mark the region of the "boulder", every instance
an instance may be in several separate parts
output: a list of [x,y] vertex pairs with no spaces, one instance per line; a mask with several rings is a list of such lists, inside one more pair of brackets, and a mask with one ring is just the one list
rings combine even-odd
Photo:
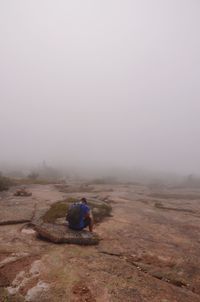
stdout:
[[32,193],[27,191],[25,188],[23,188],[16,190],[16,192],[14,194],[14,196],[31,196],[32,194]]
[[98,235],[85,230],[80,231],[76,231],[69,229],[67,225],[59,225],[48,223],[44,223],[40,225],[35,225],[34,229],[35,229],[38,234],[43,238],[55,243],[65,243],[83,245],[95,245],[99,243],[100,239]]

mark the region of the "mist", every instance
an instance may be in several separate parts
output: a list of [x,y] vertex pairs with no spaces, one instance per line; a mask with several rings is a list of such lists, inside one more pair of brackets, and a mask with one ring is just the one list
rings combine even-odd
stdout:
[[0,95],[0,163],[5,164],[13,164],[36,165],[44,160],[51,165],[90,168],[116,168],[129,169],[133,168],[181,173],[200,173],[200,82],[200,2],[195,0],[190,1],[182,0],[141,0],[63,1],[44,0],[26,1],[1,0],[0,5],[0,35],[1,39],[0,56],[0,80],[1,84]]

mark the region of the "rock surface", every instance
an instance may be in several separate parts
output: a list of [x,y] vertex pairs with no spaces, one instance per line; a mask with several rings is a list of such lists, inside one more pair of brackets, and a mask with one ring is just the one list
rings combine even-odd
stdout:
[[6,203],[1,202],[0,207],[0,225],[13,224],[29,222],[31,221],[34,215],[34,213],[35,207],[33,202],[31,202],[31,203],[26,200],[21,200],[19,201],[15,199],[11,199],[6,201]]
[[[29,300],[33,302],[56,302],[60,301],[81,302],[119,302],[123,301],[132,302],[200,302],[200,260],[199,256],[200,244],[199,238],[200,228],[199,220],[200,216],[200,189],[180,188],[159,188],[136,184],[109,185],[95,185],[95,193],[78,192],[73,194],[60,192],[52,185],[37,185],[26,187],[33,193],[32,197],[13,197],[14,189],[0,193],[0,212],[4,209],[16,216],[23,207],[31,208],[34,215],[34,223],[38,225],[41,217],[57,202],[72,197],[78,198],[85,197],[94,201],[96,206],[96,199],[103,200],[112,205],[112,215],[94,226],[101,239],[99,245],[85,246],[70,244],[53,244],[46,240],[40,240],[31,229],[31,225],[17,224],[0,226],[0,301],[20,302]],[[63,217],[56,217],[54,224],[63,226],[64,222]],[[78,182],[77,187],[81,187]]]
[[99,243],[100,239],[98,235],[94,233],[90,233],[90,232],[85,230],[81,231],[75,231],[71,230],[66,226],[62,225],[58,225],[46,223],[41,224],[43,225],[35,225],[35,229],[38,234],[43,238],[55,243],[67,243],[83,245],[95,245]]

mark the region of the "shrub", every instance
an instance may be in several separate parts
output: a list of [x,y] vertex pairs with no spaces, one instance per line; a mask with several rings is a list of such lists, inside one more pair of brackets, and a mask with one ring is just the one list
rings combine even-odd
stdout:
[[10,178],[6,177],[0,176],[0,191],[8,190],[11,185],[13,185],[13,182]]
[[28,178],[32,180],[36,180],[39,176],[39,174],[35,172],[31,172],[28,176]]

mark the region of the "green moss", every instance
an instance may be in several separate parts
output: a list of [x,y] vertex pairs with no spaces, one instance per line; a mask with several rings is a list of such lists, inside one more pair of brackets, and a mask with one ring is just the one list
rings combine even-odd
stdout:
[[54,204],[53,204],[49,210],[47,211],[43,217],[43,221],[45,222],[52,223],[58,218],[62,218],[62,217],[66,216],[67,211],[68,207],[68,204],[63,202],[58,202]]
[[60,218],[65,217],[70,203],[75,202],[75,199],[73,198],[68,198],[67,200],[63,201],[59,201],[53,204],[50,208],[45,214],[43,217],[43,221],[49,223],[54,223],[57,218]]
[[20,179],[15,179],[16,186],[17,185],[29,185],[34,184],[43,185],[54,184],[58,181],[56,180],[55,180],[44,178],[38,178],[34,179],[28,178],[18,178]]
[[[77,201],[75,198],[71,197],[63,201],[59,201],[53,204],[48,211],[44,214],[43,219],[44,222],[49,223],[53,223],[57,220],[55,219],[66,217],[67,211],[70,204],[75,202]],[[89,200],[88,203],[91,209],[94,219],[95,222],[99,222],[101,221],[106,217],[110,216],[112,210],[111,206],[105,203],[106,202],[101,202],[93,200],[94,201]]]

